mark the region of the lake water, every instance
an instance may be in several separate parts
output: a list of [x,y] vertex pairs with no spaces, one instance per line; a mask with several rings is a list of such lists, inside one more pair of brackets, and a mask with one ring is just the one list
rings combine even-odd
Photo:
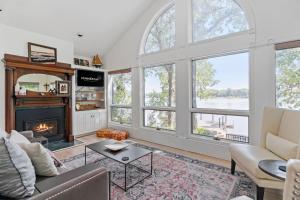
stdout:
[[197,99],[197,107],[200,108],[222,109],[237,110],[248,110],[249,108],[249,99],[245,98],[213,98],[215,99],[211,99],[203,100]]
[[[234,134],[239,135],[248,136],[248,117],[238,116],[223,115],[201,114],[197,114],[193,115],[197,118],[198,123],[198,127],[205,126],[206,126],[210,128],[218,126],[219,122],[223,122],[231,127],[226,129],[228,134]],[[239,110],[248,110],[249,108],[249,100],[245,98],[214,98],[216,99],[201,100],[203,101],[197,100],[197,104],[198,108],[218,109]]]

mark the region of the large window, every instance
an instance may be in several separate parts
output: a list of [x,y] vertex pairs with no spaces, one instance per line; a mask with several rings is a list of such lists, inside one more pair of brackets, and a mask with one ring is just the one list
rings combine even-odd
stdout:
[[294,42],[285,43],[276,45],[276,101],[277,107],[291,109],[296,110],[300,110],[300,41],[296,41]]
[[112,122],[116,122],[122,124],[131,124],[132,122],[132,110],[131,106],[132,96],[131,89],[132,91],[132,83],[131,74],[130,70],[121,70],[123,71],[119,71],[111,72],[109,74],[109,78],[111,82],[111,89],[110,87],[111,95],[110,110],[111,116],[111,120]]
[[175,46],[175,7],[174,5],[171,7],[162,14],[159,17],[150,30],[147,37],[144,49],[144,53],[149,53],[161,51],[161,50],[171,48]]
[[176,104],[175,101],[175,65],[173,64],[151,67],[144,68],[144,126],[159,129],[171,130],[175,130],[176,128],[175,120],[176,116],[175,109]]
[[248,121],[249,99],[249,57],[248,53],[237,54],[224,56],[198,60],[194,60],[192,64],[193,88],[193,110],[192,114],[193,130],[193,134],[199,135],[212,136],[218,138],[248,142]]
[[249,28],[247,20],[243,11],[239,6],[234,0],[192,0],[192,11],[193,15],[192,17],[193,23],[192,21],[193,27],[193,42],[209,39],[217,37],[247,30]]

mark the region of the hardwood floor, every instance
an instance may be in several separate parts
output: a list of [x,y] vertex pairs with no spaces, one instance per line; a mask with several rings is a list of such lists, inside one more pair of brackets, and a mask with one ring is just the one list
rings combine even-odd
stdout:
[[[138,143],[157,148],[163,150],[190,157],[196,159],[215,164],[223,166],[230,168],[230,162],[228,161],[208,156],[182,150],[162,145],[156,144],[149,142],[135,139],[131,138],[131,140],[138,142]],[[81,141],[84,142],[83,144],[78,146],[67,149],[60,150],[55,152],[55,154],[58,158],[62,160],[79,154],[84,152],[84,147],[85,145],[93,143],[104,140],[105,139],[99,138],[94,134],[91,135],[85,136],[76,139]],[[282,198],[282,191],[278,190],[266,189],[265,194],[265,200],[281,200]]]

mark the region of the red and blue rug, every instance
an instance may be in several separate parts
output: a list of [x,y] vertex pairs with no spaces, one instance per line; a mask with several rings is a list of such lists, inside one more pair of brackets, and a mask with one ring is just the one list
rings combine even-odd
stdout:
[[[254,199],[254,196],[256,188],[254,183],[243,173],[237,171],[235,176],[232,176],[228,168],[209,163],[172,153],[163,151],[138,144],[134,144],[144,148],[153,150],[153,172],[152,176],[147,178],[130,189],[126,192],[112,183],[111,196],[113,200],[227,200],[237,196],[245,195]],[[102,166],[108,169],[112,172],[112,179],[119,185],[124,184],[124,166],[110,159],[104,157],[94,152],[88,152],[87,157],[87,162],[97,162]],[[126,170],[128,170],[127,176],[129,185],[142,178],[147,175],[142,171],[132,166]],[[70,170],[84,165],[84,153],[63,161]],[[150,165],[149,157],[144,157],[132,164],[149,171]]]

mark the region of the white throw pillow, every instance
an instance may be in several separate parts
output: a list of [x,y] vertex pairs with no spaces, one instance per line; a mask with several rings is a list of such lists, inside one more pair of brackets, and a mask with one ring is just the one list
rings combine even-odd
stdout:
[[19,145],[28,155],[32,162],[35,169],[36,174],[40,176],[55,176],[59,174],[57,170],[51,157],[45,148],[39,143],[32,143],[28,144],[22,143],[23,144],[19,144]]
[[4,130],[0,128],[0,138],[7,138],[7,134],[8,135],[5,130]]
[[30,144],[31,142],[24,136],[18,132],[14,130],[12,130],[10,135],[9,138],[10,141],[15,143],[18,144],[24,143],[26,144]]
[[275,154],[282,158],[286,160],[293,159],[295,159],[297,155],[298,145],[299,144],[294,143],[282,138],[272,134],[273,133],[269,133],[267,134],[266,143],[266,148],[271,151]]

